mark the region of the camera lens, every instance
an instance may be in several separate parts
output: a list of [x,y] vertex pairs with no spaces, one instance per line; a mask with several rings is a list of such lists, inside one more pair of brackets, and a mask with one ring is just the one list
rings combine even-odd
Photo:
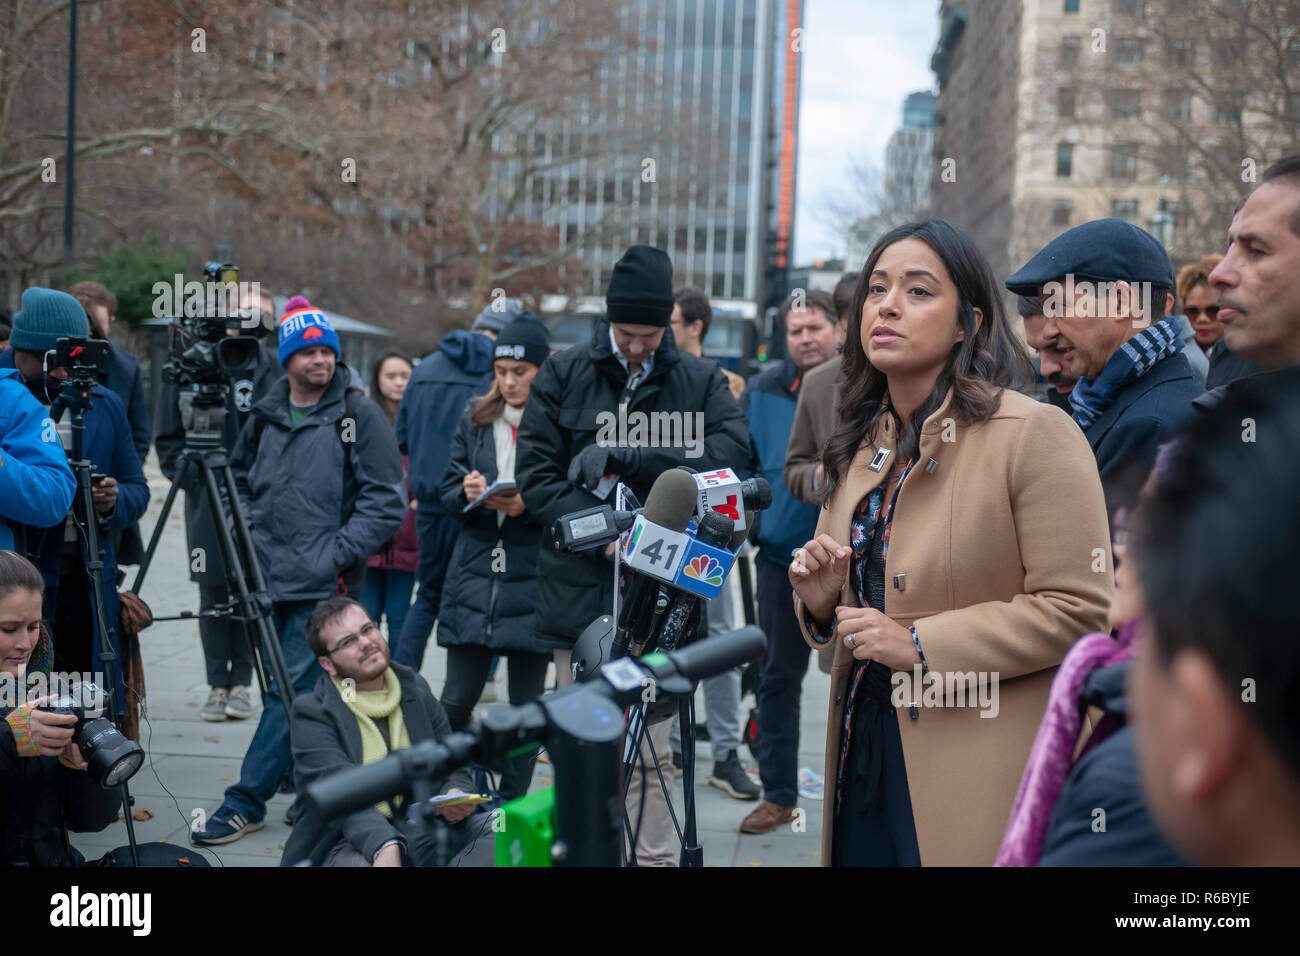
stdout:
[[144,759],[144,752],[138,744],[128,739],[104,717],[84,721],[74,739],[88,765],[88,770],[103,788],[110,789],[128,780],[140,769]]

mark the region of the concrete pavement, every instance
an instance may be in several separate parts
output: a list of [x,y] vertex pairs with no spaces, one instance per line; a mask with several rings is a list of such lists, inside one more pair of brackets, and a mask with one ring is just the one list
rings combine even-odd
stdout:
[[[137,806],[152,811],[153,819],[135,824],[138,841],[164,841],[189,847],[188,834],[192,826],[219,807],[224,789],[238,779],[242,757],[255,729],[261,698],[254,686],[255,715],[247,721],[203,722],[198,712],[208,692],[196,621],[156,623],[141,635],[147,687],[147,719],[142,719],[142,741],[150,759],[129,784]],[[706,866],[810,866],[819,863],[822,802],[800,798],[805,812],[802,829],[788,826],[763,836],[741,835],[737,825],[755,804],[735,800],[707,783],[713,759],[708,743],[701,742],[697,754],[697,824]],[[141,595],[158,617],[197,609],[197,588],[188,579],[182,500],[178,497]],[[277,866],[290,829],[282,820],[292,797],[278,794],[270,801],[264,829],[223,847],[196,849],[215,866]],[[811,658],[804,686],[799,765],[822,772],[828,680]],[[90,859],[127,842],[125,827],[121,821],[99,833],[73,835],[73,843]],[[146,539],[153,530],[168,487],[152,453],[145,469],[151,488],[151,505],[141,527]],[[447,655],[431,640],[422,673],[436,694],[442,691]],[[550,784],[551,766],[538,763],[533,789]],[[682,807],[681,781],[674,781],[674,807]],[[697,713],[703,722],[703,693],[697,694]],[[127,567],[126,588],[132,585],[136,568]],[[753,765],[752,755],[742,748],[742,761]],[[753,704],[750,696],[742,704],[742,717]],[[504,699],[504,672],[497,686]]]

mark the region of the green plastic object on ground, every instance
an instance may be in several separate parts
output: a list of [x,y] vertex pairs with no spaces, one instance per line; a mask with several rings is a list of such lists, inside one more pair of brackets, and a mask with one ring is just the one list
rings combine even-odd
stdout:
[[495,844],[495,866],[500,867],[553,867],[551,852],[554,835],[555,787],[548,787],[505,804],[501,809],[503,825]]

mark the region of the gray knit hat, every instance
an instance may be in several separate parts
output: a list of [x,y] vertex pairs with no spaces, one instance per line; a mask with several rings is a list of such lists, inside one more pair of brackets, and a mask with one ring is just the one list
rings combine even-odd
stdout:
[[526,309],[521,299],[509,298],[502,298],[495,300],[481,311],[471,326],[471,330],[478,331],[491,331],[499,333],[511,322],[520,316]]
[[59,338],[68,337],[88,338],[90,333],[89,322],[85,309],[77,299],[65,292],[39,287],[29,287],[22,292],[20,309],[14,316],[9,345],[16,350],[44,353],[55,349]]

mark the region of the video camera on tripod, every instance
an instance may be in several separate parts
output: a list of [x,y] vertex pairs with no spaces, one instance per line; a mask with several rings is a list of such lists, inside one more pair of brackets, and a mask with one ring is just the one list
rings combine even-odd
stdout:
[[171,319],[169,361],[164,370],[164,378],[181,386],[198,386],[201,392],[213,386],[228,385],[234,377],[255,370],[261,341],[276,329],[275,316],[261,311],[257,306],[242,307],[237,299],[232,303],[229,297],[238,295],[238,268],[235,264],[213,262],[206,263],[203,271],[207,292],[187,298],[179,314]]

